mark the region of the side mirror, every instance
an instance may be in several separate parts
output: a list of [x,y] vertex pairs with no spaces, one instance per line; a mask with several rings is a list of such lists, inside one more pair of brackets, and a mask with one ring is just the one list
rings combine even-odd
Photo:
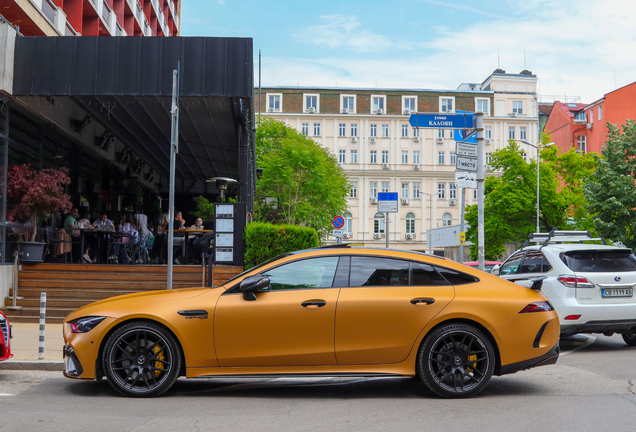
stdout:
[[499,275],[499,273],[500,265],[498,264],[494,266],[491,271],[491,274],[495,275]]
[[250,276],[244,279],[240,284],[239,289],[243,294],[244,300],[249,301],[253,301],[257,299],[254,293],[257,291],[267,287],[270,285],[270,281],[268,277],[261,274],[255,274],[257,275]]

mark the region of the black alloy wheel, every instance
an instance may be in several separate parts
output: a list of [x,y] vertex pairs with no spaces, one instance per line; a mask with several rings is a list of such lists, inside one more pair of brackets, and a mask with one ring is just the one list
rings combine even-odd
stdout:
[[171,334],[161,326],[151,322],[133,322],[123,326],[111,335],[105,346],[102,357],[103,369],[110,385],[119,392],[127,396],[144,397],[158,396],[168,390],[178,378],[181,367],[181,351],[179,345]]
[[636,346],[636,328],[633,328],[628,331],[622,333],[622,337],[626,344],[630,346]]
[[478,329],[470,325],[457,323],[443,326],[437,329],[425,338],[418,355],[418,371],[422,380],[429,389],[438,395],[448,398],[461,398],[475,396],[485,388],[492,376],[495,365],[495,355],[493,347],[489,339]]

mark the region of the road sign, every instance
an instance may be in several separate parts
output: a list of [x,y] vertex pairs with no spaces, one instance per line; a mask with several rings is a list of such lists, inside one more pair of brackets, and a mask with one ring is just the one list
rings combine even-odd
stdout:
[[333,229],[332,232],[333,237],[341,238],[343,236],[343,232],[345,232],[341,229]]
[[378,194],[378,201],[397,201],[398,199],[398,193],[385,192],[381,192],[379,193]]
[[465,245],[466,243],[466,233],[464,232],[460,232],[459,235],[459,244],[461,245]]
[[409,119],[410,125],[414,128],[425,128],[448,129],[474,129],[475,116],[471,114],[442,113],[432,114],[419,114],[412,114]]
[[345,221],[343,217],[341,216],[336,216],[335,218],[334,216],[332,223],[334,228],[339,229],[343,228],[345,223]]
[[476,172],[460,171],[455,171],[455,184],[457,188],[473,188],[473,189],[477,187],[476,176]]
[[385,213],[398,213],[398,193],[385,192],[383,193],[378,193],[378,212]]
[[476,144],[467,143],[463,142],[456,142],[456,156],[464,156],[468,157],[477,158],[478,154],[477,153],[477,148]]
[[456,156],[456,168],[459,170],[477,172],[478,168],[477,159],[460,156]]
[[458,129],[454,131],[454,140],[457,142],[464,142],[468,143],[477,144],[476,134],[476,130],[469,130],[471,129],[461,130]]

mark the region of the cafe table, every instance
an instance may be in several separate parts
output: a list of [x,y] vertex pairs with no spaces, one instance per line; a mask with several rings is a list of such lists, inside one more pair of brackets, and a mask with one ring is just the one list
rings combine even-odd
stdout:
[[97,242],[98,240],[96,259],[97,257],[97,263],[101,265],[101,261],[102,239],[107,235],[117,234],[116,232],[111,230],[104,230],[96,228],[73,228],[74,231],[80,231],[80,262],[82,261],[82,257],[84,253],[85,249],[85,233],[97,235]]
[[[175,234],[184,233],[184,244],[185,264],[189,264],[189,243],[188,238],[193,235],[195,236],[200,234],[213,233],[215,230],[195,229],[186,229],[176,229],[173,231]],[[159,230],[162,232],[168,233],[168,230]]]

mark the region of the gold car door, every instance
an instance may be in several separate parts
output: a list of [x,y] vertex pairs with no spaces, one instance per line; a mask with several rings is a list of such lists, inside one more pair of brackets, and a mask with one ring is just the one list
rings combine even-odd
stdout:
[[214,324],[215,345],[219,366],[226,367],[294,366],[335,365],[334,340],[334,320],[339,288],[332,288],[339,257],[312,258],[289,262],[277,267],[269,269],[262,273],[270,279],[269,287],[255,293],[256,299],[252,301],[245,300],[241,292],[229,292],[220,296],[215,309]]
[[418,335],[430,320],[442,310],[454,297],[454,288],[432,266],[422,263],[412,263],[411,284],[409,278],[411,266],[410,261],[378,257],[354,257],[351,260],[350,282],[348,287],[341,289],[337,308],[335,346],[338,365],[388,364],[402,362],[409,354]]

